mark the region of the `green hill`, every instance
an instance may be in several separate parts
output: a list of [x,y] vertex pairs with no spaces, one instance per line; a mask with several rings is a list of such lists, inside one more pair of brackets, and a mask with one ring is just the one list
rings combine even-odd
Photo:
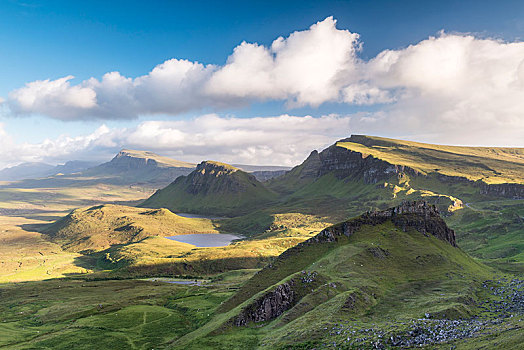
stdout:
[[361,153],[363,157],[371,156],[397,166],[407,167],[423,175],[428,175],[434,173],[452,177],[462,177],[472,181],[481,180],[487,184],[508,183],[515,183],[524,184],[524,148],[476,147],[466,147],[428,144],[416,142],[361,135],[352,135],[351,137],[337,142],[336,146]]
[[206,161],[199,164],[191,174],[179,178],[165,188],[158,191],[143,203],[141,207],[160,208],[164,207],[176,212],[186,212],[230,216],[234,216],[247,213],[275,201],[277,194],[267,188],[252,175],[232,166],[222,163],[210,161]]
[[196,233],[219,233],[210,219],[187,218],[176,215],[166,209],[144,209],[118,205],[102,205],[93,207],[73,210],[70,214],[47,227],[44,231],[52,240],[62,245],[65,250],[90,252],[103,250],[113,245],[125,244],[138,242],[148,237],[161,236],[161,237]]
[[[457,193],[447,193],[457,196],[464,195],[470,198],[478,198],[482,196],[505,198],[524,198],[524,148],[501,148],[445,146],[359,135],[354,135],[349,138],[341,140],[321,152],[314,151],[304,162],[285,175],[272,181],[271,187],[283,193],[296,191],[331,174],[338,180],[357,181],[365,185],[385,183],[398,186],[397,193],[408,189],[407,185],[412,184],[426,190],[451,190]],[[331,186],[323,187],[329,191]]]
[[[476,302],[481,292],[480,282],[493,276],[493,271],[475,261],[455,245],[455,234],[440,217],[437,208],[422,201],[406,203],[384,211],[371,212],[330,227],[306,241],[286,251],[245,283],[235,295],[221,305],[215,318],[200,329],[182,338],[178,348],[194,349],[201,348],[255,348],[260,347],[290,349],[323,347],[334,342],[347,348],[380,348],[393,345],[390,340],[408,333],[410,321],[422,318],[430,319],[429,323],[438,324],[438,320],[467,319],[477,312]],[[352,322],[355,332],[341,336],[330,331],[348,323]],[[374,334],[362,335],[362,328],[375,328]]]
[[[359,135],[353,135],[319,152],[313,151],[307,159],[286,174],[268,182],[267,186],[282,195],[280,205],[265,211],[266,224],[275,213],[295,212],[323,217],[325,221],[337,222],[345,217],[356,215],[363,210],[383,209],[406,200],[425,200],[438,206],[448,223],[459,231],[459,239],[469,251],[480,257],[494,261],[512,269],[521,269],[523,247],[521,238],[524,232],[520,223],[524,214],[519,199],[524,199],[524,148],[467,147],[445,146]],[[509,267],[515,263],[520,266]],[[246,225],[240,222],[239,227]]]

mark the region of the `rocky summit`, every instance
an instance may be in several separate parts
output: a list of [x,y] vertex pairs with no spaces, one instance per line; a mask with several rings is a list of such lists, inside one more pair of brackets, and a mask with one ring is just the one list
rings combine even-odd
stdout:
[[195,213],[210,213],[216,215],[224,215],[229,216],[241,214],[264,206],[276,199],[276,194],[259,181],[252,175],[230,165],[223,163],[211,161],[204,161],[198,165],[196,169],[188,175],[178,178],[165,188],[158,191],[143,203],[143,207],[159,208],[164,207],[176,211]]

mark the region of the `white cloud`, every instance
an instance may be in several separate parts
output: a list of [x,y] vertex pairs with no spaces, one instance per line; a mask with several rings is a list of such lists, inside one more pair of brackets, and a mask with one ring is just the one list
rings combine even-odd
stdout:
[[[524,136],[524,42],[509,43],[498,40],[476,38],[472,35],[448,34],[443,32],[406,48],[386,50],[366,62],[358,57],[360,45],[358,34],[336,28],[336,20],[329,17],[305,29],[277,39],[268,47],[254,43],[243,43],[237,46],[224,66],[204,65],[193,61],[171,59],[159,65],[146,75],[135,78],[124,77],[118,72],[107,73],[100,80],[92,78],[75,85],[71,84],[71,76],[55,80],[36,81],[10,93],[7,103],[15,114],[44,114],[54,118],[69,120],[95,118],[135,118],[140,115],[157,114],[174,115],[192,110],[209,109],[214,110],[258,101],[277,100],[287,102],[288,107],[317,106],[328,101],[351,105],[374,106],[365,118],[355,118],[352,126],[364,133],[372,133],[445,143],[522,145]],[[173,131],[169,137],[180,138],[184,136]],[[148,128],[159,127],[151,124]]]
[[54,80],[37,81],[26,84],[26,86],[10,92],[8,102],[14,114],[43,114],[60,120],[69,120],[95,118],[116,119],[132,119],[143,114],[153,114],[166,113],[177,114],[208,105],[215,105],[213,98],[201,94],[202,86],[214,69],[211,65],[206,66],[185,60],[171,59],[155,67],[149,74],[132,79],[123,76],[118,72],[107,73],[99,80],[92,78],[85,81],[78,85],[70,85],[71,76]]
[[336,28],[336,21],[331,16],[323,21],[315,24],[307,30],[293,33],[287,38],[280,37],[273,42],[269,49],[255,44],[242,43],[229,58],[227,64],[215,73],[210,80],[207,86],[209,92],[216,95],[249,97],[259,99],[272,99],[287,100],[292,106],[302,106],[306,105],[317,106],[328,101],[338,101],[341,87],[355,74],[357,59],[356,54],[359,48],[358,34]]
[[25,87],[12,91],[9,95],[9,100],[12,111],[16,113],[24,113],[28,114],[35,113],[44,114],[61,119],[63,118],[67,119],[81,116],[83,112],[88,112],[96,106],[96,94],[92,89],[77,85],[71,86],[69,81],[74,78],[72,75],[52,81],[50,80],[36,81],[27,83]]
[[100,161],[107,160],[122,148],[130,148],[147,150],[182,160],[197,162],[210,159],[233,163],[288,165],[292,166],[301,162],[312,150],[329,145],[338,139],[348,135],[350,118],[331,115],[315,118],[308,116],[303,117],[284,115],[272,117],[244,118],[221,117],[215,114],[211,114],[184,121],[145,121],[133,128],[125,129],[110,129],[103,125],[92,133],[76,137],[61,136],[55,139],[47,139],[40,143],[27,143],[17,144],[6,133],[0,123],[0,144],[3,155],[0,166],[12,165],[21,161],[40,161],[54,163],[78,159],[92,159],[96,155]]
[[[524,141],[524,86],[523,82],[524,50],[524,42],[508,43],[487,39],[480,40],[470,36],[442,34],[438,37],[433,37],[401,50],[383,52],[367,64],[369,84],[396,95],[396,103],[383,108],[379,125],[375,125],[373,129],[392,132],[398,135],[413,135],[417,138],[440,143],[522,145]],[[434,135],[428,138],[428,134]]]
[[270,48],[244,42],[235,48],[226,65],[222,67],[175,59],[168,60],[156,66],[149,74],[135,78],[124,77],[118,72],[107,73],[100,80],[92,78],[75,85],[70,84],[71,76],[58,79],[31,82],[9,94],[8,103],[14,115],[41,114],[64,120],[71,120],[97,118],[106,119],[133,119],[140,115],[163,114],[177,114],[193,110],[229,107],[247,103],[253,100],[265,100],[269,99],[286,100],[290,106],[319,105],[328,101],[339,101],[340,91],[347,79],[356,73],[356,53],[359,47],[358,34],[336,28],[336,20],[329,17],[306,30],[294,32],[286,38],[280,37],[274,41]]

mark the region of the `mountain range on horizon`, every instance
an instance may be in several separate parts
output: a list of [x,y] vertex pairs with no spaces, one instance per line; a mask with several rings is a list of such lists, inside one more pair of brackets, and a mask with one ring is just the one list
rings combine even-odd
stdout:
[[[140,183],[148,183],[154,186],[164,186],[179,176],[188,174],[195,168],[196,164],[176,160],[172,158],[161,156],[149,151],[122,149],[108,162],[100,164],[84,161],[69,161],[62,165],[55,166],[44,163],[24,163],[0,170],[0,181],[17,181],[28,180],[26,186],[37,186],[36,182],[41,184],[58,182],[65,183],[75,183],[75,179],[81,181],[97,179],[104,182],[133,184]],[[291,167],[279,166],[248,165],[236,164],[236,166],[247,171],[263,181],[281,175]]]

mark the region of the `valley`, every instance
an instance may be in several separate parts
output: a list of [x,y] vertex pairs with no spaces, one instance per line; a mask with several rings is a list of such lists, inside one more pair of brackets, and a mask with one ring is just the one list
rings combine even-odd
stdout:
[[430,349],[518,348],[524,341],[524,153],[523,149],[440,146],[354,134],[319,152],[314,150],[304,162],[291,169],[236,166],[208,160],[198,164],[184,163],[142,151],[122,150],[109,162],[74,173],[0,183],[0,346],[9,349],[88,349],[94,341],[102,348],[129,349],[310,349],[317,348],[379,349],[421,346]]

